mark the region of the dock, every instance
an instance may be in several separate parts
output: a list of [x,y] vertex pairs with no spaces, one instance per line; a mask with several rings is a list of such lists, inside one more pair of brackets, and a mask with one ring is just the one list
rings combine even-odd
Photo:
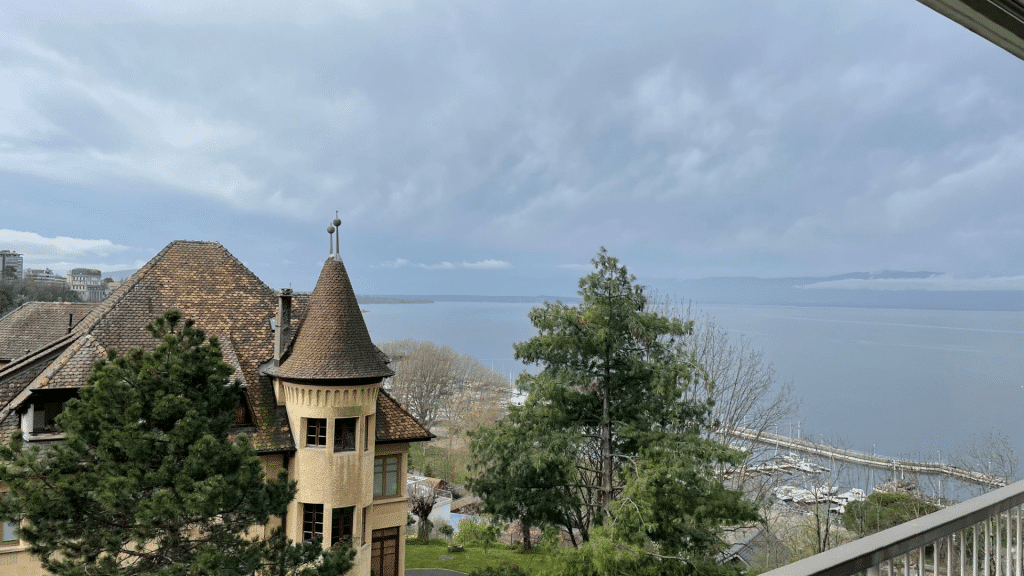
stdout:
[[766,445],[854,464],[882,469],[889,469],[922,474],[942,475],[968,482],[995,488],[1000,488],[1008,485],[1007,480],[993,475],[966,469],[939,462],[927,462],[885,457],[830,446],[803,439],[797,439],[765,431],[758,431],[742,427],[735,427],[725,435]]

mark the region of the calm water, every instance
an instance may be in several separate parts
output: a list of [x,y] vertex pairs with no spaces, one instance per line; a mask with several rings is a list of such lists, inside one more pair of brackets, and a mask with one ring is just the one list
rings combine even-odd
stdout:
[[[966,433],[993,430],[1004,432],[1024,453],[1024,430],[1019,422],[1024,400],[1024,312],[727,306],[699,306],[732,334],[745,336],[775,364],[778,380],[789,381],[802,402],[799,426],[803,434],[838,439],[849,448],[886,455],[936,459],[941,449],[944,461]],[[389,304],[363,305],[371,337],[378,342],[407,338],[436,341],[462,354],[471,354],[503,374],[518,373],[525,368],[513,360],[512,344],[527,339],[536,333],[526,316],[533,304],[443,302],[431,304]]]

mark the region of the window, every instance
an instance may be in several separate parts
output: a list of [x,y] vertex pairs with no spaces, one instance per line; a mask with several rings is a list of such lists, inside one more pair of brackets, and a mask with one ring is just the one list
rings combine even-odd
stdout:
[[322,540],[323,536],[323,504],[303,504],[303,521],[302,536],[303,542],[310,542],[318,539]]
[[331,545],[346,541],[351,541],[354,528],[354,506],[340,508],[334,508],[332,511]]
[[369,451],[371,448],[371,434],[373,431],[373,424],[374,420],[372,415],[367,415],[365,418],[365,420],[364,450]]
[[374,463],[374,497],[391,497],[399,495],[399,481],[400,455],[390,455],[384,456],[376,457]]
[[249,408],[245,393],[241,391],[240,395],[239,402],[235,410],[235,426],[241,427],[254,425],[252,414]]
[[33,423],[33,433],[59,433],[62,431],[57,424],[55,419],[63,410],[64,406],[64,402],[47,402],[42,404],[36,404],[34,407],[35,413]]
[[7,545],[17,544],[20,541],[16,531],[18,527],[18,523],[2,522],[2,544]]
[[326,419],[311,418],[307,419],[306,442],[306,446],[326,446],[327,430],[327,423]]
[[334,444],[334,452],[350,451],[354,451],[356,444],[356,433],[358,418],[335,419]]

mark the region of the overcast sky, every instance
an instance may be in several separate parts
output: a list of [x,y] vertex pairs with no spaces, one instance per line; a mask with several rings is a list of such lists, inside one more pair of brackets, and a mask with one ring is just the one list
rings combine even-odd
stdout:
[[990,285],[1024,287],[1024,167],[1024,63],[913,0],[686,2],[369,0],[349,2],[62,2],[7,0],[0,7],[0,246],[24,253],[27,267],[136,269],[173,239],[218,240],[271,286],[311,290],[328,250],[327,224],[339,212],[343,257],[359,293],[572,294],[598,248],[605,246],[643,280],[721,276],[813,276],[885,269],[938,271],[968,288],[975,277]]

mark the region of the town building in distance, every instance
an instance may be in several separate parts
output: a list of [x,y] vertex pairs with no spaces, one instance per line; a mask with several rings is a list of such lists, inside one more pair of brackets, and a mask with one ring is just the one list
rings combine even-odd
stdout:
[[53,272],[50,268],[40,269],[27,268],[24,272],[24,279],[27,280],[36,282],[57,284],[64,285],[67,283],[67,278]]
[[23,278],[23,270],[24,266],[23,255],[13,251],[4,249],[0,251],[0,280],[17,280]]
[[105,298],[106,294],[105,288],[103,284],[101,271],[97,269],[81,268],[75,268],[70,271],[67,278],[68,286],[71,290],[75,291],[83,302],[96,303],[100,302]]

